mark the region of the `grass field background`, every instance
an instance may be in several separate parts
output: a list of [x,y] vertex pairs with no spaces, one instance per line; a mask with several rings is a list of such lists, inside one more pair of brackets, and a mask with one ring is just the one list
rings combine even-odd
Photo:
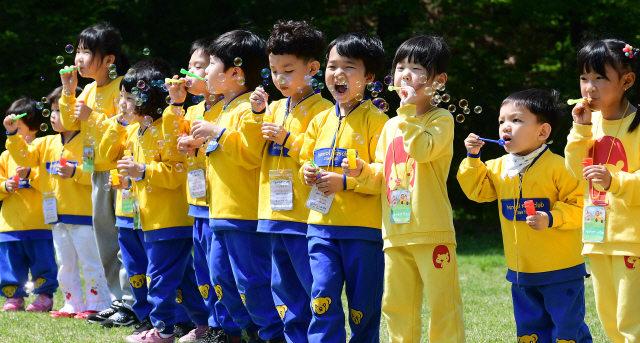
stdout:
[[[475,231],[459,230],[457,235],[458,239],[458,255],[460,282],[464,309],[464,317],[467,342],[516,342],[516,332],[510,293],[510,283],[505,280],[506,266],[503,254],[502,241],[498,233],[482,233]],[[0,312],[0,342],[122,342],[124,336],[128,335],[132,328],[105,329],[97,325],[92,325],[80,320],[64,318],[60,319],[51,319],[48,314],[23,312],[13,313]],[[590,328],[594,342],[609,342],[597,317],[594,301],[592,281],[589,277],[586,281],[586,321]],[[427,335],[429,314],[428,308],[423,306],[422,342],[429,342]],[[381,328],[381,342],[389,342],[386,325],[383,317]],[[55,295],[54,309],[59,309],[63,304],[62,294],[59,290]],[[32,302],[36,296],[31,296],[25,304]],[[344,309],[348,308],[343,295]]]

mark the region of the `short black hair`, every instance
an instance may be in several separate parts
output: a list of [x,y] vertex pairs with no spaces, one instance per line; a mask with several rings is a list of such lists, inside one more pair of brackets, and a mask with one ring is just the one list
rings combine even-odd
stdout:
[[[155,120],[161,117],[164,110],[168,105],[166,101],[167,94],[163,86],[157,86],[157,80],[165,81],[165,78],[170,78],[173,74],[172,68],[165,60],[158,58],[149,58],[136,63],[133,67],[136,71],[136,76],[128,81],[126,77],[121,80],[121,85],[127,92],[132,93],[132,88],[136,87],[140,90],[136,98],[144,94],[147,96],[147,100],[143,102],[140,106],[136,106],[136,114],[142,116],[149,116]],[[144,81],[147,90],[139,89],[138,85],[139,81]],[[162,110],[158,114],[158,109]]]
[[403,43],[398,49],[393,60],[392,65],[391,75],[395,74],[396,65],[406,59],[410,62],[419,64],[427,70],[427,77],[432,78],[433,76],[448,72],[450,65],[451,53],[449,45],[445,42],[443,37],[435,35],[420,35],[409,39]]
[[21,118],[30,131],[38,131],[39,133],[41,123],[43,122],[42,118],[41,111],[37,109],[35,100],[31,98],[27,97],[22,97],[12,103],[5,113],[5,117],[14,114],[19,115],[23,113],[27,113],[27,115]]
[[327,48],[324,60],[328,61],[330,52],[335,47],[338,55],[362,60],[365,67],[365,74],[371,73],[376,74],[380,73],[384,67],[386,54],[382,43],[379,37],[370,35],[360,32],[352,32],[340,36],[332,41]]
[[201,50],[206,53],[209,46],[214,42],[216,38],[212,36],[208,36],[210,37],[205,37],[198,39],[192,43],[189,54],[192,55],[197,51]]
[[320,61],[325,51],[326,46],[324,34],[305,21],[294,21],[290,20],[284,21],[280,20],[274,25],[266,44],[266,54],[283,55],[288,54],[293,55],[305,62],[316,61]]
[[[82,44],[85,48],[91,51],[93,55],[99,58],[109,55],[114,55],[115,59],[116,71],[118,75],[123,76],[131,66],[128,58],[122,51],[122,38],[120,32],[108,22],[101,21],[97,25],[84,29],[78,36],[76,42],[76,49]],[[94,59],[92,63],[96,61]]]
[[239,66],[245,74],[245,85],[248,89],[252,89],[258,86],[262,83],[261,70],[268,67],[268,57],[265,51],[265,42],[260,37],[248,30],[238,29],[226,33],[217,38],[209,47],[207,51],[209,54],[217,57],[223,62],[225,71],[235,66],[234,60],[239,57],[243,63]]
[[[51,104],[58,103],[60,98],[61,98],[63,89],[63,86],[58,86],[60,87],[55,88],[47,97],[48,102]],[[76,87],[75,95],[78,96],[82,93],[83,89],[79,87]]]
[[549,136],[547,142],[551,140],[553,136],[557,133],[564,115],[564,105],[559,102],[559,92],[555,90],[548,91],[548,90],[534,88],[517,92],[510,95],[503,101],[501,107],[507,104],[511,104],[518,107],[525,107],[536,116],[539,123],[548,123],[551,127],[551,131]]
[[[606,78],[605,66],[608,64],[618,72],[619,77],[622,77],[624,73],[633,71],[639,77],[639,67],[640,49],[636,48],[632,49],[633,57],[626,56],[623,50],[628,43],[615,39],[605,39],[586,42],[577,54],[577,60],[578,74],[594,72]],[[633,119],[627,132],[633,132],[640,124],[640,116],[636,115]],[[634,85],[635,89],[636,100],[640,100],[640,86],[637,81]],[[624,92],[623,99],[628,96],[630,89]]]

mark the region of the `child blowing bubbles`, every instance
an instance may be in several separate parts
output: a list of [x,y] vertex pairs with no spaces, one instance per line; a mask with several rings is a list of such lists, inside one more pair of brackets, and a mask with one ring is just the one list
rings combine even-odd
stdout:
[[[589,257],[592,272],[596,306],[600,320],[610,340],[614,342],[634,342],[640,339],[640,322],[638,314],[640,276],[638,258],[640,254],[640,227],[638,219],[640,212],[640,198],[637,193],[640,165],[638,150],[640,143],[640,119],[635,108],[628,99],[628,92],[635,85],[636,99],[640,93],[640,88],[635,83],[638,70],[640,51],[617,39],[605,39],[587,43],[580,50],[577,55],[581,95],[588,100],[576,105],[572,112],[574,122],[565,150],[567,170],[576,178],[589,180],[584,206],[594,214],[599,212],[600,222],[605,218],[600,231],[584,230],[582,254]],[[583,158],[592,158],[592,165],[583,167]],[[585,225],[589,212],[585,211]]]
[[[546,144],[557,131],[563,113],[556,104],[557,95],[543,90],[531,89],[512,94],[503,101],[499,117],[499,136],[506,141],[504,146],[509,155],[483,163],[480,159],[480,150],[484,143],[472,132],[464,142],[469,155],[461,164],[458,173],[458,180],[465,194],[472,200],[479,202],[499,201],[500,217],[506,258],[508,267],[507,278],[512,284],[512,295],[518,337],[535,335],[540,342],[563,340],[579,342],[591,342],[591,336],[584,320],[584,277],[586,273],[584,259],[581,255],[580,222],[583,193],[578,181],[567,172],[563,158],[550,152]],[[535,203],[536,215],[527,215],[523,206],[525,200],[531,200]]]

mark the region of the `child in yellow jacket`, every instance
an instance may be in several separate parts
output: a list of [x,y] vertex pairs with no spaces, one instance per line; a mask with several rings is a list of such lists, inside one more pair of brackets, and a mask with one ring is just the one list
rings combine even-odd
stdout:
[[453,154],[454,123],[451,114],[431,103],[431,95],[425,94],[424,89],[436,82],[446,84],[451,50],[440,36],[417,36],[406,41],[398,49],[394,58],[392,68],[394,83],[402,100],[397,116],[388,121],[383,128],[377,148],[375,163],[369,164],[358,160],[356,166],[350,166],[347,160],[343,160],[344,173],[355,178],[359,185],[380,190],[381,194],[385,261],[385,283],[382,310],[386,318],[391,342],[420,341],[421,314],[423,291],[426,286],[426,302],[431,312],[429,330],[429,342],[465,342],[462,305],[457,268],[456,243],[451,206],[448,198],[446,183]]
[[[0,212],[0,259],[0,289],[7,300],[3,307],[3,311],[16,311],[24,308],[24,297],[28,296],[28,282],[33,283],[33,292],[39,295],[33,303],[27,306],[26,311],[42,312],[51,310],[53,303],[53,294],[58,289],[57,272],[51,227],[45,224],[42,209],[42,199],[40,191],[40,172],[38,167],[29,168],[18,165],[7,150],[0,155],[0,198],[2,205]],[[30,142],[40,130],[40,114],[33,99],[22,98],[12,103],[5,116],[25,113],[26,115],[16,121],[19,136]],[[27,278],[31,270],[32,282]]]
[[332,107],[332,103],[322,97],[313,87],[319,83],[312,77],[321,75],[320,60],[326,46],[323,34],[305,21],[279,21],[274,26],[266,45],[270,63],[272,80],[276,86],[286,98],[270,103],[268,112],[265,106],[267,95],[262,87],[257,88],[251,96],[253,111],[263,117],[262,134],[270,141],[264,151],[260,176],[260,190],[258,231],[271,234],[272,271],[271,288],[276,306],[285,326],[285,336],[289,342],[305,342],[311,317],[310,301],[312,278],[310,267],[306,235],[309,210],[305,205],[310,190],[299,176],[299,155],[305,132],[311,121],[319,113]]
[[307,223],[308,250],[313,278],[311,292],[313,317],[309,327],[308,342],[346,342],[345,319],[341,301],[342,292],[345,285],[349,308],[349,324],[351,328],[351,340],[359,342],[378,342],[383,284],[384,260],[382,248],[380,191],[357,185],[354,179],[345,175],[340,167],[349,150],[356,151],[359,158],[368,163],[375,161],[378,138],[388,117],[364,95],[367,84],[374,81],[375,75],[382,70],[385,53],[379,38],[360,33],[348,33],[335,39],[326,50],[326,76],[327,86],[337,103],[331,108],[316,115],[306,131],[300,154],[301,165],[300,176],[312,189],[305,205],[311,209]]
[[472,132],[464,142],[469,155],[460,165],[457,177],[462,189],[470,199],[479,202],[498,201],[505,253],[508,269],[507,278],[512,284],[512,295],[518,340],[534,336],[539,342],[572,341],[579,343],[592,341],[589,330],[584,320],[584,278],[586,274],[584,259],[581,255],[580,224],[583,191],[578,181],[569,174],[565,167],[563,158],[550,152],[546,144],[557,131],[563,114],[556,104],[557,95],[543,90],[532,89],[513,93],[502,102],[499,118],[499,130],[500,140],[509,154],[483,163],[480,159],[480,149],[485,143]]
[[578,68],[581,94],[586,101],[577,104],[573,109],[573,127],[569,135],[565,152],[567,169],[575,178],[588,180],[584,202],[584,226],[582,255],[588,256],[592,273],[597,312],[607,335],[613,343],[640,342],[640,319],[638,315],[640,275],[640,227],[638,219],[640,215],[640,197],[635,189],[638,185],[640,165],[638,150],[640,143],[639,117],[635,106],[628,100],[628,90],[635,86],[636,96],[640,91],[636,81],[640,51],[617,39],[606,39],[589,42],[578,52]]
[[[52,128],[59,133],[34,140],[29,146],[22,137],[16,134],[16,123],[9,116],[5,118],[4,125],[9,133],[6,146],[13,159],[20,165],[39,168],[42,173],[40,179],[44,219],[45,224],[54,225],[52,234],[59,267],[58,280],[64,295],[65,305],[58,311],[54,311],[51,316],[69,316],[89,311],[96,312],[108,308],[111,303],[93,232],[91,213],[90,186],[90,175],[82,171],[78,156],[82,156],[82,147],[79,138],[79,131],[70,131],[65,129],[60,122],[60,113],[57,106],[61,90],[60,86],[50,97],[52,108],[50,120]],[[85,291],[83,297],[78,262],[81,266],[85,280]]]

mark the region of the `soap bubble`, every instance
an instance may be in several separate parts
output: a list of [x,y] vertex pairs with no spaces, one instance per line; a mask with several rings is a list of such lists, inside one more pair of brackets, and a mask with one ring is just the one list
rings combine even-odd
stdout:
[[26,151],[24,150],[20,150],[19,153],[20,156],[22,157],[26,157]]
[[170,96],[168,95],[165,99],[166,103],[168,104],[172,104],[172,100]]
[[114,79],[116,79],[118,75],[116,74],[118,73],[114,71],[110,71],[108,74],[109,78],[113,80]]
[[73,45],[70,44],[65,47],[65,51],[70,54],[73,53],[74,49]]
[[441,86],[441,85],[438,81],[434,81],[432,84],[432,88],[435,90],[439,90]]
[[334,92],[335,90],[335,89],[334,85],[328,85],[327,87],[330,92]]
[[312,85],[313,87],[317,87],[318,85],[318,81],[316,79],[312,79]]
[[342,85],[346,84],[346,77],[342,75],[341,75],[334,78],[334,84],[337,85]]
[[352,132],[352,137],[354,140],[358,138],[360,136],[359,133],[355,132]]
[[459,102],[459,106],[462,108],[467,108],[468,106],[468,101],[465,99],[461,99]]
[[286,77],[284,75],[280,74],[276,77],[276,82],[280,85],[284,85],[286,81]]
[[418,82],[421,84],[426,84],[427,82],[427,76],[425,75],[420,75],[418,78]]
[[42,97],[41,100],[42,103],[45,104],[43,103],[48,103],[48,98],[46,97]]
[[118,138],[118,136],[115,132],[111,132],[109,135],[109,140],[112,142],[116,142]]
[[140,90],[136,87],[132,87],[131,89],[131,93],[134,95],[138,95],[140,92]]
[[369,106],[369,102],[365,100],[363,100],[360,104],[360,106],[364,108],[368,108]]
[[325,88],[325,84],[321,82],[319,84],[318,82],[318,87],[319,89],[323,89]]
[[298,151],[300,148],[300,144],[298,142],[294,142],[292,145],[291,150],[294,151]]
[[378,96],[378,92],[372,91],[374,92],[371,92],[372,97],[374,97],[374,98]]
[[222,73],[219,73],[217,77],[217,80],[220,82],[224,82],[226,79],[226,74]]
[[450,95],[448,94],[443,94],[441,98],[443,102],[448,103],[450,100]]
[[357,93],[355,96],[355,100],[357,101],[361,101],[363,100],[363,96],[362,93]]
[[269,69],[265,68],[261,70],[261,76],[264,78],[268,78],[270,76],[271,72]]
[[170,142],[172,138],[171,134],[167,133],[163,136],[165,142]]
[[323,71],[322,70],[318,70],[318,73],[317,71],[316,75],[321,76],[323,75]]
[[374,82],[371,82],[367,84],[367,89],[370,91],[374,91],[375,86]]
[[117,68],[115,64],[111,64],[108,66],[108,70],[111,71],[116,71]]
[[458,114],[456,117],[456,121],[459,123],[463,123],[465,120],[465,116],[462,114]]
[[[152,187],[150,186],[146,186],[145,190],[146,190],[147,193],[151,193],[152,191]],[[164,324],[162,321],[162,326],[164,329]],[[163,330],[158,329],[161,331]]]
[[242,59],[240,57],[236,57],[234,60],[234,65],[238,67],[240,67],[242,64]]
[[191,156],[190,155],[187,159],[187,163],[189,166],[193,166],[194,165],[196,161],[195,157]]
[[389,109],[389,105],[388,104],[384,99],[380,98],[377,98],[372,101],[372,102],[374,106],[385,112]]
[[305,75],[304,78],[303,83],[307,86],[311,86],[313,78],[313,77],[309,75]]
[[456,106],[452,104],[448,107],[449,112],[454,113],[456,110]]
[[246,81],[244,77],[241,76],[237,78],[237,84],[242,86],[243,85],[244,85]]
[[143,55],[147,56],[148,55],[150,54],[150,49],[146,48],[144,48],[143,51]]
[[261,122],[262,124],[262,117],[260,116],[256,116],[254,119],[256,123],[260,124]]
[[191,79],[185,79],[185,87],[188,88],[192,87],[193,85],[193,83]]
[[205,94],[204,93],[200,93],[198,96],[200,101],[201,102],[206,100]]
[[56,59],[56,63],[58,64],[62,64],[64,63],[64,59],[63,56],[57,56]]
[[159,321],[155,321],[151,324],[158,330],[156,331],[161,332],[165,330],[165,323],[163,321],[157,320]]
[[135,105],[137,106],[141,106],[143,104],[143,100],[141,98],[137,97],[135,100]]
[[384,81],[385,84],[389,86],[390,84],[391,86],[393,82],[393,78],[392,77],[388,75],[389,76],[385,76]]
[[269,84],[269,80],[268,79],[264,79],[263,81],[263,85],[266,86],[270,85]]
[[111,186],[107,183],[106,182],[103,186],[103,188],[105,191],[109,191],[111,188]]
[[129,74],[125,74],[124,79],[127,82],[131,82],[133,79],[133,77]]
[[156,147],[159,151],[160,150],[165,146],[165,144],[164,140],[160,139],[162,140],[157,140],[156,143]]
[[302,94],[304,90],[305,89],[301,86],[298,86],[297,91],[299,94]]
[[195,104],[198,104],[200,101],[200,97],[196,95],[195,94],[192,98],[192,102]]
[[175,166],[175,170],[178,172],[182,172],[184,169],[183,165],[181,163],[177,163]]
[[440,100],[439,100],[434,97],[435,98],[431,98],[430,103],[433,106],[437,106],[440,102]]
[[137,87],[140,88],[144,88],[146,84],[145,83],[143,80],[139,80],[136,84]]
[[44,132],[48,130],[48,125],[46,123],[42,123],[40,126],[40,130]]
[[482,111],[482,107],[480,106],[475,106],[474,111],[476,114],[480,114]]
[[152,117],[148,116],[144,116],[142,123],[145,127],[149,127],[151,125],[153,121]]
[[50,115],[50,110],[48,109],[43,109],[42,111],[42,115],[45,117],[49,117]]
[[157,108],[157,114],[162,114],[163,113],[163,109],[161,108]]
[[464,108],[463,111],[464,114],[470,114],[471,111],[470,108],[466,107],[468,108]]
[[43,109],[44,106],[42,102],[37,102],[36,104],[36,108],[40,110]]
[[211,102],[215,102],[216,101],[216,97],[215,94],[212,94],[208,96],[208,100]]
[[27,282],[23,288],[24,291],[29,295],[31,295],[33,293],[34,287],[34,283],[30,281],[28,282]]
[[155,128],[152,128],[150,131],[150,135],[155,138],[156,137],[158,136],[159,132],[159,130]]
[[355,87],[358,88],[362,88],[362,82],[360,81],[356,81],[354,84]]

